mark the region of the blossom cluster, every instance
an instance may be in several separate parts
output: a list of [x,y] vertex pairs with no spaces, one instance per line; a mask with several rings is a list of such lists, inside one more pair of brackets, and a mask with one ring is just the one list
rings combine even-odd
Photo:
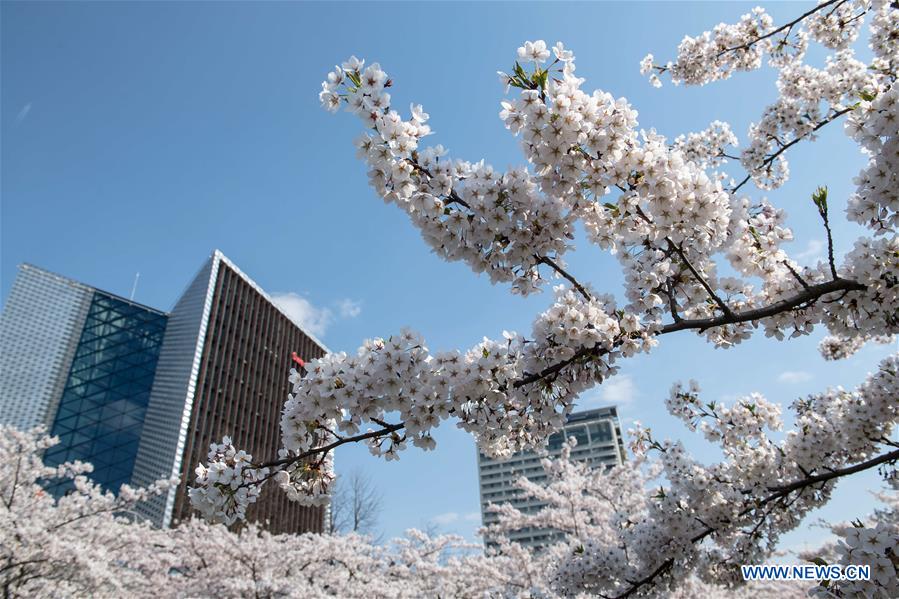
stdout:
[[686,160],[695,164],[704,169],[717,167],[727,162],[726,151],[728,146],[736,147],[739,143],[737,137],[732,131],[728,123],[716,120],[710,124],[708,128],[701,132],[678,136],[674,141],[674,148],[680,151]]
[[863,565],[869,567],[872,581],[832,581],[826,585],[822,584],[812,589],[809,595],[815,597],[846,597],[859,596],[892,597],[899,594],[899,578],[895,564],[899,553],[899,480],[894,478],[889,481],[889,491],[875,494],[884,503],[866,522],[858,519],[853,522],[837,524],[830,527],[838,540],[815,550],[804,552],[803,558],[816,563],[836,563],[842,565]]
[[[89,477],[93,469],[91,464],[77,461],[48,466],[41,461],[45,451],[58,443],[59,439],[48,435],[42,427],[26,431],[0,425],[0,563],[0,588],[10,597],[52,596],[57,597],[84,597],[93,596],[116,597],[132,596],[135,588],[146,583],[135,559],[134,567],[124,568],[116,565],[127,547],[142,547],[154,532],[150,525],[134,518],[136,505],[169,489],[177,480],[163,480],[141,490],[124,484],[115,495],[92,482]],[[65,493],[54,493],[51,487],[65,488]]]
[[820,126],[848,109],[848,105],[856,102],[860,94],[870,93],[877,86],[874,77],[868,73],[865,63],[855,59],[851,49],[846,49],[827,59],[826,69],[818,69],[793,60],[781,69],[777,85],[780,93],[777,101],[765,109],[760,120],[751,126],[749,132],[750,143],[741,153],[741,161],[759,188],[770,190],[778,188],[789,178],[789,167],[783,151],[797,140],[805,138],[812,140]]
[[235,448],[229,437],[224,437],[222,444],[211,443],[207,465],[199,464],[196,468],[196,486],[189,490],[191,505],[210,521],[230,524],[245,518],[247,506],[256,502],[261,491],[261,482],[265,480],[269,472],[268,468],[258,468],[254,466],[252,456],[244,451]]
[[757,7],[743,16],[738,23],[731,25],[722,23],[696,37],[686,36],[678,47],[676,60],[660,67],[655,65],[653,55],[647,55],[641,63],[641,74],[654,74],[653,85],[657,86],[662,83],[653,71],[669,72],[674,82],[697,85],[728,78],[736,72],[754,70],[761,66],[764,53],[772,51],[777,47],[770,38],[762,38],[773,30],[773,19],[763,8]]
[[844,359],[854,354],[863,347],[865,339],[858,337],[854,337],[847,339],[842,339],[834,335],[827,335],[819,344],[818,349],[824,359],[830,361]]
[[867,339],[863,337],[857,337],[841,338],[835,335],[828,335],[820,341],[818,348],[820,353],[825,360],[831,361],[844,359],[854,354],[862,348],[868,341],[884,345],[890,343],[894,342],[894,336],[890,335],[883,335]]
[[377,63],[364,67],[364,62],[353,57],[328,75],[319,98],[328,110],[337,110],[342,103],[370,129],[356,140],[357,154],[367,163],[370,184],[384,200],[403,209],[434,251],[446,260],[463,260],[477,273],[485,272],[493,282],[512,282],[517,293],[528,294],[538,289],[542,281],[539,271],[539,257],[557,257],[565,252],[567,239],[572,236],[572,216],[566,206],[553,198],[540,195],[529,175],[522,169],[499,173],[483,161],[475,163],[450,159],[441,145],[419,149],[422,138],[430,134],[429,116],[420,105],[412,105],[410,118],[406,120],[391,106],[386,87],[389,79]]
[[857,186],[856,192],[850,197],[847,212],[849,219],[872,228],[876,234],[885,235],[894,234],[899,226],[899,160],[899,90],[892,87],[872,97],[867,95],[846,122],[846,132],[860,144],[869,157],[869,162],[854,181]]
[[[537,446],[562,425],[578,392],[615,373],[614,360],[648,350],[656,343],[653,336],[634,315],[619,313],[611,296],[595,296],[588,300],[574,291],[559,286],[555,304],[535,320],[531,340],[507,331],[501,341],[486,339],[464,353],[455,351],[431,354],[420,335],[408,329],[387,339],[368,340],[353,357],[337,352],[306,363],[306,375],[294,371],[291,380],[294,386],[282,415],[281,426],[286,455],[304,456],[321,444],[323,436],[329,442],[360,433],[365,424],[378,426],[366,440],[373,455],[395,460],[408,443],[426,450],[436,447],[430,431],[452,415],[460,428],[474,434],[482,451],[491,455],[507,455],[522,449]],[[588,348],[593,359],[547,377],[533,376],[559,361],[577,358],[574,348]],[[315,486],[311,477],[303,490],[309,501],[316,501],[325,491],[326,485]],[[395,414],[403,425],[389,426],[386,421]],[[275,480],[287,480],[287,475],[278,473]]]
[[863,22],[860,17],[865,13],[871,3],[867,0],[846,2],[838,2],[829,9],[818,11],[809,18],[806,24],[808,32],[812,39],[828,48],[840,50],[847,47],[857,40]]
[[[430,535],[414,529],[383,545],[356,534],[272,534],[255,522],[236,530],[192,518],[171,529],[155,528],[141,521],[117,516],[117,511],[127,511],[147,491],[130,489],[131,498],[114,497],[87,480],[59,499],[44,491],[40,483],[57,470],[70,479],[89,467],[75,463],[49,469],[40,462],[40,451],[56,442],[37,431],[26,433],[5,427],[0,430],[0,546],[0,586],[11,596],[122,597],[148,598],[189,597],[383,597],[391,599],[414,597],[502,597],[543,598],[560,596],[548,574],[579,540],[551,547],[539,554],[501,537],[507,532],[534,523],[541,526],[549,522],[573,537],[601,538],[608,522],[627,527],[625,516],[609,506],[613,503],[623,508],[639,505],[633,498],[643,496],[644,472],[637,468],[621,466],[606,474],[571,461],[567,447],[560,458],[542,462],[552,482],[547,488],[523,479],[518,484],[551,504],[539,514],[504,513],[488,534],[496,546],[482,553],[479,546],[453,535]],[[688,576],[664,595],[673,598],[799,599],[804,589],[795,583],[754,583],[736,590]],[[895,528],[895,512],[882,513],[869,525],[876,533],[844,534],[852,559],[877,560],[871,548],[888,546],[881,531],[891,523]],[[578,599],[592,596],[585,591],[567,594]],[[611,477],[620,477],[618,486],[608,486]],[[601,491],[602,497],[585,492]]]

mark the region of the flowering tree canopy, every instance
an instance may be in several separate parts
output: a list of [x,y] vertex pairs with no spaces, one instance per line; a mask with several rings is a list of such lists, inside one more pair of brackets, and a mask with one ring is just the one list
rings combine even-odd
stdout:
[[[4,597],[25,596],[127,596],[142,586],[144,581],[140,569],[114,568],[115,563],[143,544],[153,532],[149,526],[140,524],[125,526],[125,516],[137,502],[151,494],[162,491],[168,485],[160,483],[149,489],[136,490],[124,485],[117,496],[103,491],[85,476],[92,470],[92,465],[76,462],[50,467],[43,465],[40,453],[59,442],[36,431],[24,432],[3,425],[0,429],[0,583]],[[44,489],[48,482],[63,482],[71,485],[71,490],[58,499]]]
[[[502,514],[499,527],[491,531],[500,548],[485,555],[471,551],[476,547],[452,535],[431,537],[414,529],[383,547],[360,535],[273,535],[250,523],[239,532],[195,518],[173,529],[156,529],[126,516],[135,501],[162,486],[144,492],[126,489],[118,500],[83,477],[88,467],[74,462],[50,469],[41,463],[39,452],[57,442],[38,431],[24,432],[0,426],[0,584],[4,597],[194,597],[301,598],[312,597],[367,598],[498,597],[540,598],[557,596],[550,573],[570,546],[565,544],[539,555],[501,538],[503,533],[525,523],[519,515]],[[578,543],[578,529],[590,536],[599,533],[606,508],[582,494],[583,501],[568,490],[580,482],[592,492],[604,489],[596,473],[563,459],[545,464],[555,480],[548,490],[531,487],[550,501],[550,507],[530,523],[550,524],[571,533],[571,542]],[[690,576],[667,596],[677,599],[695,597],[750,599],[788,599],[804,596],[804,589],[795,583],[751,584],[735,592]],[[872,535],[865,529],[850,528],[845,535],[848,545],[823,548],[823,554],[882,551],[881,530],[895,530],[895,500],[890,508],[876,515],[877,531]],[[41,483],[57,477],[75,482],[71,492],[59,499],[44,491]],[[606,483],[613,483],[624,471],[612,472]],[[595,595],[579,590],[570,595],[583,598]],[[570,517],[560,509],[571,504]]]
[[[778,101],[764,108],[742,148],[730,126],[720,121],[672,140],[640,127],[634,107],[602,89],[588,93],[576,73],[574,53],[561,43],[524,42],[513,68],[498,74],[507,94],[499,117],[519,140],[528,165],[501,173],[485,162],[452,158],[442,145],[424,146],[430,118],[421,105],[412,105],[407,119],[391,105],[392,81],[380,66],[352,57],[329,73],[319,96],[327,111],[344,109],[361,119],[364,131],[355,144],[376,195],[404,211],[433,251],[523,295],[540,292],[555,278],[553,305],[535,317],[530,335],[507,332],[468,349],[432,353],[413,330],[365,342],[355,356],[335,352],[294,371],[281,422],[283,448],[277,457],[253,458],[226,441],[211,448],[209,464],[198,466],[193,504],[212,520],[232,522],[241,518],[270,478],[297,501],[315,505],[327,500],[330,452],[344,443],[366,442],[374,455],[396,460],[409,443],[429,451],[436,445],[430,431],[449,418],[474,436],[481,452],[496,457],[540,446],[563,424],[578,395],[616,373],[620,361],[651,350],[667,335],[692,333],[726,349],[761,331],[779,341],[805,335],[822,326],[829,332],[820,349],[827,360],[846,357],[868,342],[889,340],[899,329],[899,88],[899,6],[883,0],[825,0],[788,23],[776,24],[763,8],[680,43],[675,60],[661,64],[648,55],[639,66],[656,87],[668,76],[674,84],[705,85],[767,64],[778,72]],[[829,390],[791,405],[797,425],[776,441],[767,433],[782,426],[780,406],[753,394],[728,407],[700,400],[697,386],[674,387],[667,408],[721,447],[723,462],[706,467],[687,455],[680,444],[654,439],[647,428],[633,432],[637,462],[653,474],[622,474],[629,492],[601,522],[578,533],[578,550],[560,561],[554,584],[570,593],[586,588],[616,597],[654,593],[693,572],[702,580],[733,584],[737,565],[769,555],[781,533],[796,527],[808,511],[827,502],[836,479],[876,467],[891,475],[899,451],[891,436],[897,417],[897,359],[894,355],[855,391]],[[806,210],[827,235],[827,257],[811,267],[801,265],[780,246],[793,238],[782,210],[750,189],[776,190],[789,178],[788,150],[839,120],[868,160],[847,203],[846,217],[862,231],[846,256],[836,256],[831,230],[832,204],[827,188],[810,189]],[[618,257],[626,285],[623,304],[570,271],[564,262],[579,222],[591,243]],[[807,46],[814,42],[832,51],[823,70],[804,63]],[[853,50],[866,22],[871,61],[860,61]],[[663,476],[662,486],[647,490],[642,476]]]

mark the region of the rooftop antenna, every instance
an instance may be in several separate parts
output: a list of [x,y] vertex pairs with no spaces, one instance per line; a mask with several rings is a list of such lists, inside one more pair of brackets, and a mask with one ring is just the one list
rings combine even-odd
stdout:
[[140,274],[141,273],[137,272],[135,278],[130,297],[129,299],[133,302],[136,291],[139,279]]

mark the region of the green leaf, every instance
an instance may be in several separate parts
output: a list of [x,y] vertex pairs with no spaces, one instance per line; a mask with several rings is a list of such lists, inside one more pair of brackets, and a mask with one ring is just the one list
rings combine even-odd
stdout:
[[864,90],[858,91],[858,95],[861,99],[869,102],[874,100],[876,97],[876,93],[871,93]]
[[756,229],[752,226],[749,226],[749,231],[752,236],[756,242],[757,244],[761,245],[761,239]]
[[482,348],[482,354],[484,358],[488,357],[490,354],[490,353],[486,348]]
[[827,211],[827,201],[828,189],[825,185],[821,187],[818,187],[816,191],[812,194],[812,199],[814,203],[818,209],[819,213],[823,216]]
[[528,80],[529,78],[527,74],[518,62],[516,60],[515,66],[512,72],[523,80]]

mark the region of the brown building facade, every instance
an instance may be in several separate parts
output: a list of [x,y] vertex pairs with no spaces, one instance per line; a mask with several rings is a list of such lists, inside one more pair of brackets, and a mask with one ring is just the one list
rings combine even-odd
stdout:
[[[230,435],[235,446],[252,454],[258,461],[275,457],[280,446],[280,413],[290,388],[288,380],[292,351],[307,360],[323,356],[328,350],[276,306],[268,295],[218,250],[209,259],[169,315],[132,480],[137,486],[171,476],[179,476],[180,485],[138,507],[142,515],[160,526],[169,526],[192,516],[187,490],[193,483],[195,466],[206,462],[210,444]],[[248,520],[263,522],[271,532],[321,532],[325,510],[293,504],[276,486],[267,485],[257,502],[248,509]]]

